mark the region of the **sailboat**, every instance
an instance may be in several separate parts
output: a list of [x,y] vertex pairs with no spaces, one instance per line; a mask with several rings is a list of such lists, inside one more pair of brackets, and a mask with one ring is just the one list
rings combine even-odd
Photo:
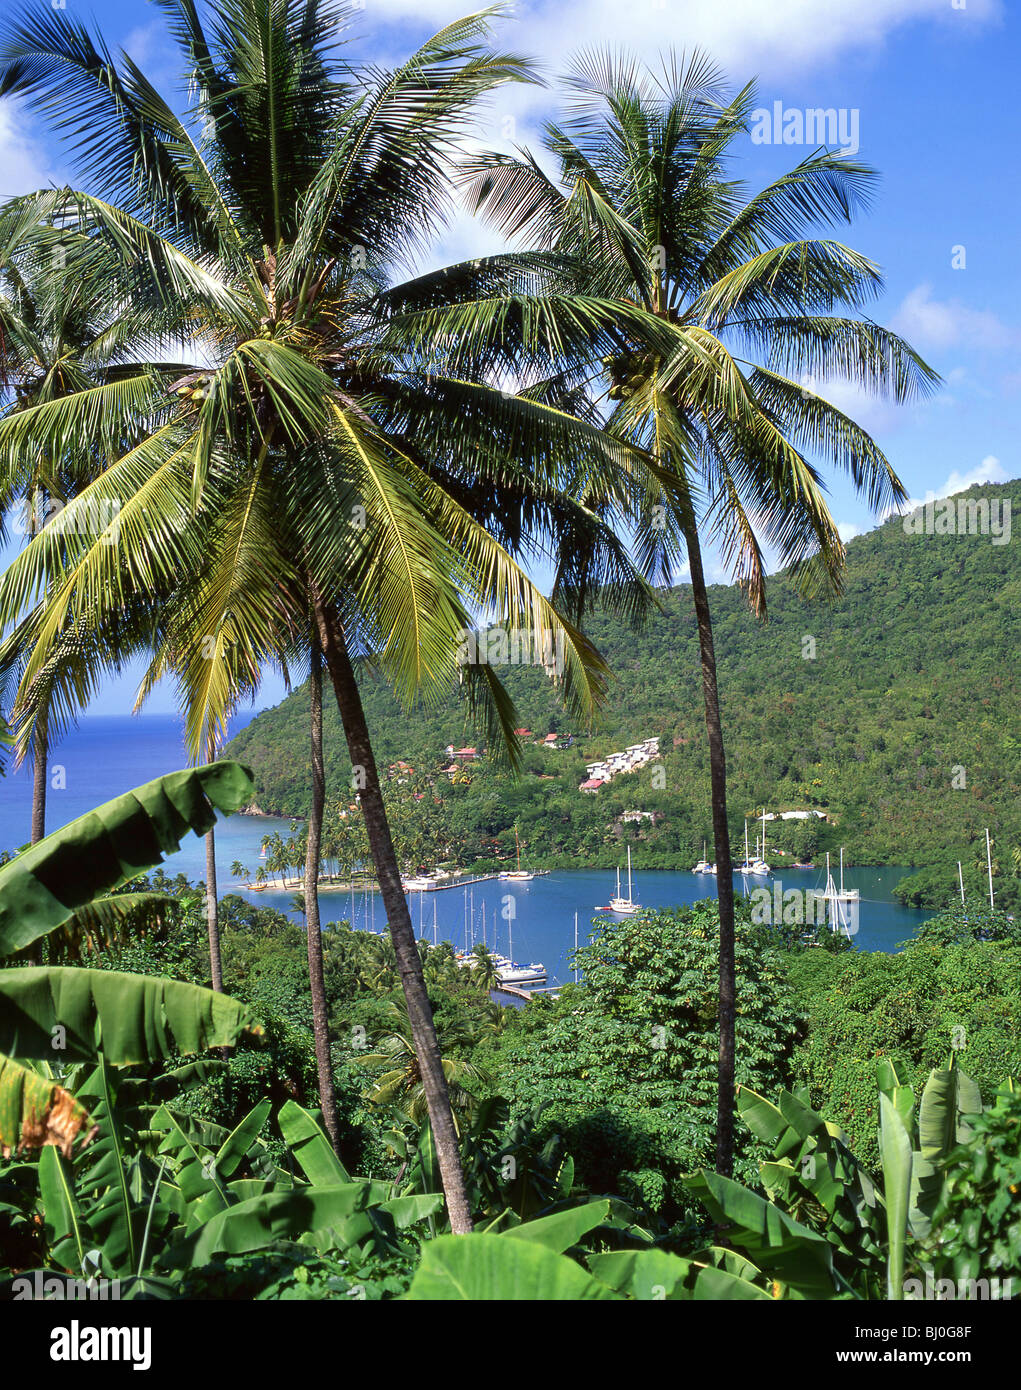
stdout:
[[764,808],[762,816],[761,855],[750,864],[749,872],[754,875],[767,875],[772,872],[770,866],[765,860],[766,832],[766,813]]
[[848,935],[852,934],[848,912],[841,909],[841,904],[850,903],[857,904],[860,896],[859,889],[845,889],[843,878],[843,848],[840,849],[840,885],[838,890],[830,869],[830,856],[828,852],[826,858],[827,876],[825,898],[829,905],[829,918],[831,929],[835,931],[843,929]]
[[[859,889],[845,889],[844,882],[843,859],[843,846],[840,851],[840,880],[839,889],[834,888],[833,896],[836,901],[847,902],[857,902],[860,897]],[[829,879],[829,855],[827,855],[827,871]]]
[[595,910],[608,911],[620,915],[634,915],[641,910],[641,906],[633,901],[632,888],[631,854],[629,845],[628,850],[627,871],[628,893],[626,898],[621,895],[620,868],[617,869],[617,890],[607,906],[600,906]]
[[703,846],[703,854],[702,858],[694,867],[692,871],[695,874],[702,874],[712,872],[712,868],[706,856],[706,842],[704,839]]
[[521,869],[520,860],[520,843],[517,829],[515,826],[516,858],[517,866],[515,871],[501,871],[498,877],[502,880],[523,881],[532,881],[536,875],[532,872]]
[[755,863],[750,857],[749,851],[747,818],[745,819],[744,826],[745,855],[744,860],[737,868],[737,872],[746,875],[752,874],[756,872]]

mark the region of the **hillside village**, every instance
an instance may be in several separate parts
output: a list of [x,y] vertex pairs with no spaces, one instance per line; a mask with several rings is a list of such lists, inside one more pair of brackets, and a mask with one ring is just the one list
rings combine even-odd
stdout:
[[651,737],[638,744],[628,746],[623,752],[610,753],[604,760],[586,765],[587,779],[580,784],[579,790],[589,794],[597,793],[601,787],[619,775],[631,773],[659,757],[659,737]]

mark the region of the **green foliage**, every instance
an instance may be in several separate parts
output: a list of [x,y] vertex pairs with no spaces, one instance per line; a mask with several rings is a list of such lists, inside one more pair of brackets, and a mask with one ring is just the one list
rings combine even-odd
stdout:
[[417,1253],[344,1257],[318,1254],[298,1246],[281,1245],[272,1250],[251,1252],[241,1255],[217,1256],[202,1268],[185,1272],[179,1288],[179,1297],[190,1299],[281,1301],[378,1301],[401,1296],[409,1287],[417,1259]]
[[[681,1180],[684,1174],[709,1161],[715,1132],[715,1111],[718,920],[715,903],[702,902],[692,907],[600,923],[592,943],[577,954],[585,985],[565,988],[556,1003],[530,1004],[499,1037],[493,1052],[498,1087],[510,1098],[514,1115],[542,1107],[540,1133],[560,1135],[575,1161],[578,1179],[590,1190],[613,1192],[672,1223],[692,1208]],[[740,1083],[769,1088],[782,1084],[799,1028],[779,950],[763,945],[758,932],[742,920],[737,935],[737,1069]]]
[[809,1087],[813,1105],[843,1127],[856,1151],[868,1165],[878,1161],[876,1103],[874,1081],[876,1059],[889,1057],[908,1086],[919,1087],[933,1068],[940,1068],[949,1053],[956,1053],[986,1098],[990,1098],[1005,1077],[1021,1071],[1021,949],[1007,942],[993,941],[946,945],[922,937],[895,955],[856,952],[819,961],[820,951],[790,962],[788,974],[807,1016],[807,1035],[794,1060],[794,1077]]
[[[942,1196],[933,1214],[932,1233],[926,1253],[936,1279],[952,1279],[956,1288],[960,1281],[1001,1280],[1001,1297],[1021,1298],[1021,1094],[1013,1084],[998,1095],[995,1103],[982,1114],[970,1118],[965,1141],[955,1147],[944,1162]],[[1002,1281],[1013,1281],[1005,1291]]]
[[[938,865],[937,890],[919,900],[940,907],[957,892],[956,859],[963,859],[966,889],[980,896],[984,888],[986,824],[994,828],[994,882],[1000,901],[1016,882],[1009,850],[1021,844],[1021,707],[1016,676],[998,655],[1020,638],[1013,551],[964,536],[915,537],[894,519],[848,544],[846,584],[841,598],[825,604],[800,598],[790,577],[771,578],[769,626],[753,619],[738,588],[717,586],[711,592],[728,758],[728,793],[732,836],[740,837],[743,816],[762,807],[823,809],[828,821],[769,823],[769,842],[792,858],[847,846],[847,863]],[[539,739],[549,727],[574,732],[573,746],[548,752],[526,741],[519,780],[487,762],[470,766],[470,783],[452,784],[441,774],[445,745],[480,744],[485,736],[454,696],[436,706],[403,710],[368,672],[362,683],[367,715],[382,767],[403,758],[415,769],[409,786],[390,785],[395,818],[421,846],[415,863],[513,856],[515,822],[529,864],[613,866],[626,838],[638,867],[688,868],[711,836],[708,761],[691,592],[684,586],[659,593],[664,609],[635,634],[617,619],[596,610],[586,627],[614,674],[613,694],[597,729],[566,722],[540,671],[500,667],[521,721]],[[261,809],[301,815],[307,808],[306,693],[299,691],[246,726],[229,749],[253,767]],[[654,786],[649,769],[615,779],[593,797],[578,793],[587,763],[643,737],[659,734],[665,786]],[[334,710],[324,719],[328,784],[347,784],[351,767]],[[971,489],[968,498],[1007,495],[1021,506],[1021,487],[1015,483]],[[656,822],[623,826],[618,818],[631,807],[655,812]],[[816,638],[816,660],[802,657],[803,634]],[[953,786],[955,763],[967,764],[967,787]]]

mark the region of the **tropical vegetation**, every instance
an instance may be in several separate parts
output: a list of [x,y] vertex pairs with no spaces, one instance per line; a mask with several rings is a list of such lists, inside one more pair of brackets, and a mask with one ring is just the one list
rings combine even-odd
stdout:
[[[873,261],[825,233],[866,206],[876,175],[857,159],[821,149],[756,193],[733,176],[756,100],[751,84],[734,95],[704,54],[649,69],[620,54],[584,53],[564,76],[540,154],[480,151],[477,111],[500,88],[540,81],[535,64],[493,46],[491,11],[453,21],[392,69],[358,61],[335,0],[161,0],[182,88],[171,98],[60,6],[26,5],[0,31],[0,96],[25,100],[64,141],[73,181],[0,206],[0,509],[29,504],[26,542],[0,577],[2,742],[36,763],[31,843],[0,865],[0,1219],[7,1296],[113,1280],[124,1298],[901,1299],[912,1281],[1017,1269],[1017,932],[1009,910],[1021,863],[1012,807],[996,824],[1000,909],[981,901],[974,848],[980,818],[1015,790],[1012,732],[987,740],[971,714],[919,751],[889,715],[904,702],[935,703],[915,647],[877,702],[885,666],[861,649],[860,597],[823,607],[846,583],[847,556],[825,498],[825,469],[839,470],[877,512],[907,498],[890,460],[825,394],[832,379],[902,403],[935,388],[936,373],[867,311],[883,280]],[[401,874],[426,865],[496,865],[514,854],[603,858],[634,842],[640,863],[691,854],[712,838],[717,900],[599,924],[577,960],[579,982],[517,1011],[498,1002],[496,960],[416,939]],[[949,773],[957,820],[903,897],[945,907],[897,956],[867,957],[828,932],[763,928],[733,892],[731,835],[767,798],[800,819],[775,822],[777,855],[807,857],[846,839],[855,855],[897,810],[871,818],[836,771],[862,744],[899,785]],[[144,784],[45,836],[47,751],[113,672],[141,660],[140,708],[162,681],[174,683],[192,766]],[[301,922],[217,890],[215,821],[262,799],[294,816],[290,836],[268,836],[266,866],[230,868],[250,888],[278,872]],[[458,194],[520,248],[422,273],[419,269]],[[288,705],[236,743],[259,752],[259,775],[221,755],[231,717],[272,671],[302,683],[300,722]],[[581,800],[585,759],[624,735],[661,743],[642,775]],[[380,934],[320,922],[322,876],[379,887]],[[206,883],[171,880],[160,864],[192,832],[206,837]],[[528,642],[532,671],[470,656],[480,632]],[[1004,556],[956,565],[1010,611]],[[724,716],[745,703],[759,718],[753,755],[741,738],[725,755]],[[836,637],[851,630],[867,674],[834,681]],[[446,768],[436,736],[458,721],[479,746]],[[765,635],[767,554],[785,568],[771,591],[786,625]],[[705,560],[714,546],[738,588],[710,593]],[[899,574],[910,589],[937,562],[919,545]],[[889,544],[894,522],[858,547],[868,590],[870,552]],[[946,856],[957,854],[961,904],[946,907]],[[750,652],[774,673],[757,685],[733,663]],[[851,732],[846,687],[875,718]],[[1009,703],[1011,680],[998,671],[987,705]],[[940,702],[945,720],[968,698],[957,687]]]

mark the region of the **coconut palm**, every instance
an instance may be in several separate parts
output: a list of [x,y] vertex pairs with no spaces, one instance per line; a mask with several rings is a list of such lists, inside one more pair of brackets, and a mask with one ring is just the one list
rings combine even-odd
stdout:
[[[369,1068],[379,1068],[367,1097],[374,1105],[395,1106],[420,1125],[427,1116],[425,1089],[406,1011],[393,1003],[388,1010],[388,1024],[373,1039],[374,1051],[359,1057],[359,1062]],[[475,1090],[488,1085],[492,1079],[486,1070],[462,1057],[443,1056],[442,1064],[459,1133],[476,1102]],[[476,1035],[466,1027],[445,1029],[442,1041],[443,1050],[470,1052],[477,1041]]]
[[496,988],[499,984],[496,959],[483,943],[477,943],[471,954],[472,964],[470,968],[471,982],[482,991],[486,993]]
[[[903,500],[905,492],[889,462],[867,432],[825,397],[833,379],[902,402],[933,387],[938,378],[903,340],[868,319],[864,309],[881,288],[880,271],[867,256],[815,233],[817,225],[850,220],[867,201],[875,175],[859,161],[820,149],[759,192],[750,193],[730,169],[756,101],[751,85],[729,100],[716,69],[699,53],[686,64],[671,57],[655,72],[623,54],[581,54],[566,76],[567,117],[546,127],[545,146],[557,176],[550,177],[531,154],[479,156],[464,174],[471,205],[541,255],[560,255],[574,277],[574,291],[526,295],[471,319],[473,353],[488,343],[491,369],[528,351],[560,391],[586,389],[606,417],[609,433],[644,447],[650,463],[634,462],[630,515],[645,575],[669,582],[686,554],[697,624],[709,751],[720,922],[718,1172],[730,1175],[733,1158],[734,1034],[734,909],[726,794],[726,765],[702,542],[715,542],[759,616],[766,616],[766,551],[799,572],[806,586],[839,587],[844,552],[825,499],[818,459],[842,471],[877,510]],[[424,322],[420,340],[426,346],[436,325]]]
[[[454,1230],[471,1229],[446,1087],[358,688],[358,660],[369,655],[405,698],[463,679],[465,692],[513,747],[513,710],[491,667],[456,663],[471,611],[482,608],[516,628],[556,636],[564,695],[590,716],[605,672],[592,646],[528,580],[514,554],[556,536],[561,570],[577,589],[605,578],[611,598],[629,612],[647,601],[623,547],[567,485],[590,457],[615,461],[623,451],[594,425],[495,383],[444,375],[445,357],[422,358],[416,316],[451,303],[489,299],[531,272],[531,259],[476,261],[394,285],[391,270],[410,260],[444,215],[449,171],[476,101],[499,84],[529,76],[522,61],[486,49],[484,15],[451,24],[394,72],[358,71],[333,53],[343,18],[331,3],[236,0],[208,36],[191,0],[162,0],[197,98],[183,120],[126,57],[116,64],[60,11],[21,19],[9,28],[0,58],[0,94],[22,92],[80,137],[75,153],[86,190],[58,190],[21,201],[45,225],[56,220],[76,276],[119,285],[154,338],[187,338],[200,363],[172,378],[154,366],[66,405],[41,405],[0,428],[0,451],[80,443],[102,416],[111,460],[82,503],[118,499],[118,544],[82,538],[68,521],[59,541],[40,535],[9,570],[0,589],[0,610],[9,623],[40,592],[48,598],[25,677],[45,663],[56,633],[71,619],[99,624],[143,595],[175,612],[184,587],[196,640],[181,656],[189,744],[196,755],[233,702],[237,671],[258,672],[303,635],[310,611],[340,712],[370,847],[398,957]],[[232,659],[208,660],[209,643]]]
[[[82,283],[53,272],[61,269],[63,253],[55,248],[50,262],[19,267],[15,253],[27,227],[24,217],[4,217],[0,234],[0,414],[9,415],[114,378],[121,355],[117,320],[108,313],[110,305],[90,299]],[[5,519],[14,512],[18,533],[31,537],[62,508],[67,499],[96,475],[102,461],[95,448],[89,445],[58,457],[39,449],[6,456],[0,476],[0,534]],[[63,722],[54,706],[52,683],[60,678],[53,669],[37,679],[33,698],[38,710],[30,742],[33,767],[33,789],[30,836],[33,845],[45,836],[48,749]],[[7,641],[0,656],[0,664],[7,673],[19,672],[20,645]],[[73,654],[73,640],[64,653],[68,660]],[[11,723],[19,720],[15,709]]]

